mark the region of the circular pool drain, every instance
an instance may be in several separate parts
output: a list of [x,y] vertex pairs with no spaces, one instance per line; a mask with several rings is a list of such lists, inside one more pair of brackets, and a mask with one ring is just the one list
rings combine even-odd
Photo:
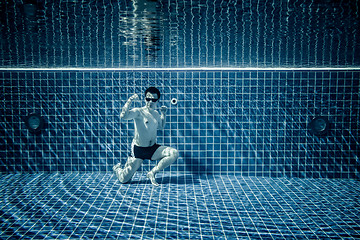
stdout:
[[321,136],[325,135],[328,132],[329,128],[329,122],[327,118],[320,116],[319,117],[315,117],[315,118],[311,120],[308,126],[310,132],[316,135]]
[[31,113],[33,114],[29,114],[25,119],[25,124],[28,129],[31,133],[38,133],[42,130],[44,123],[43,119],[40,114],[35,113]]

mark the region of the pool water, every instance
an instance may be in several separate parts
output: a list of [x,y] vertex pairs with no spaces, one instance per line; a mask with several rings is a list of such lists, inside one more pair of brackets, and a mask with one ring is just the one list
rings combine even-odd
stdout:
[[[252,0],[133,0],[105,1],[77,0],[60,1],[38,0],[8,0],[0,2],[0,105],[0,141],[0,239],[360,239],[360,164],[359,157],[360,55],[359,0],[306,0],[302,1]],[[161,104],[169,107],[166,129],[159,131],[158,143],[179,149],[180,157],[173,165],[157,175],[160,187],[153,187],[145,174],[156,163],[146,161],[129,184],[120,184],[112,172],[112,165],[126,161],[134,131],[134,124],[120,120],[121,107],[133,93],[141,95],[148,86],[157,86],[162,94]],[[41,131],[30,132],[25,119],[35,113],[42,117]],[[133,106],[140,107],[144,102],[136,102]]]
[[352,67],[360,65],[359,0],[344,0],[340,1],[322,0],[284,1],[270,0],[264,1],[246,0],[242,1],[232,0],[166,0],[102,1],[76,0],[55,2],[46,0],[38,1],[23,1],[9,0],[1,3],[1,37],[0,66],[15,67],[109,67],[125,67],[129,68],[144,67],[271,67],[328,67],[341,66]]

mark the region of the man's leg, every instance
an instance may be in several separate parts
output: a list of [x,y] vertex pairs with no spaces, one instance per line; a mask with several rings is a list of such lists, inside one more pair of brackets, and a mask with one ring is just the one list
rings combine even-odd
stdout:
[[155,178],[155,174],[160,171],[167,167],[178,159],[179,155],[179,152],[175,149],[170,147],[162,146],[161,145],[155,152],[152,157],[152,160],[160,160],[156,166],[147,174],[147,176],[151,181],[153,185],[157,186],[160,185],[156,182]]
[[119,167],[114,167],[114,172],[115,170],[116,175],[121,183],[125,183],[131,180],[131,179],[135,173],[141,165],[143,161],[142,159],[132,157],[128,157],[128,159],[123,169],[122,169]]

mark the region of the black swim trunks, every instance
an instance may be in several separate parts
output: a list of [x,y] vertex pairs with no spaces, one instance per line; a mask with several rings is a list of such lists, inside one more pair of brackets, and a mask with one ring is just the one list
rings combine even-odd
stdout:
[[151,159],[156,150],[162,145],[156,144],[152,145],[154,146],[146,147],[140,147],[133,144],[132,147],[132,157],[143,159]]

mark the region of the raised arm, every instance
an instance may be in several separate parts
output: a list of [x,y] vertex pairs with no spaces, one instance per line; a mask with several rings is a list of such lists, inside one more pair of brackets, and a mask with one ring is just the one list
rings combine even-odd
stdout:
[[160,129],[164,129],[166,122],[166,116],[167,108],[166,106],[162,106],[160,110],[161,113],[160,118],[161,121],[159,127]]
[[137,99],[139,98],[137,94],[133,94],[135,95],[131,96],[125,104],[120,115],[120,119],[121,118],[125,120],[128,120],[133,119],[137,117],[139,113],[133,109],[134,110],[129,110],[131,104],[133,100]]

